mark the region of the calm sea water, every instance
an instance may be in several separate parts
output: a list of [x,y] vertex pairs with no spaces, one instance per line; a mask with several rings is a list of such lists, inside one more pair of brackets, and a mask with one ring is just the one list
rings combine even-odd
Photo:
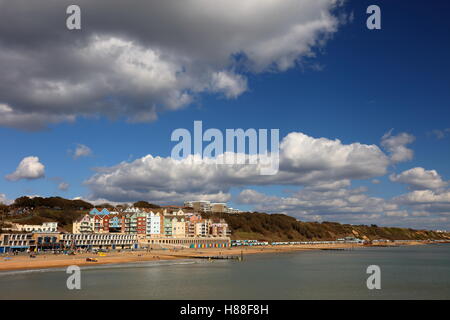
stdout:
[[[67,275],[63,269],[11,272],[0,272],[0,299],[450,299],[450,245],[438,245],[386,248],[363,248],[350,251],[316,251],[246,256],[244,262],[230,261],[194,261],[190,260],[163,262],[149,262],[130,264],[88,267],[82,268],[82,290],[67,290],[66,285]],[[381,267],[381,290],[368,290],[366,286],[366,267],[374,264]]]

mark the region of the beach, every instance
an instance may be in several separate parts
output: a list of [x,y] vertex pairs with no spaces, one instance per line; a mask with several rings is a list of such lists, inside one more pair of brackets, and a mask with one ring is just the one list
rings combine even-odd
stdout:
[[[30,258],[29,255],[24,254],[16,256],[10,255],[4,255],[0,256],[0,271],[57,268],[73,265],[83,266],[88,265],[116,264],[142,262],[149,261],[170,260],[195,258],[204,257],[237,257],[243,255],[253,254],[276,253],[315,250],[349,250],[360,247],[371,247],[368,245],[349,243],[338,243],[340,244],[291,245],[247,247],[215,248],[164,250],[152,250],[120,251],[107,252],[104,256],[88,253],[83,253],[75,255],[69,255],[46,253],[37,254],[35,258]],[[412,241],[400,245],[421,245],[425,244],[424,242]],[[380,247],[383,246],[397,246],[400,244],[392,243],[370,245]],[[85,260],[88,258],[95,258],[97,262],[89,262]]]

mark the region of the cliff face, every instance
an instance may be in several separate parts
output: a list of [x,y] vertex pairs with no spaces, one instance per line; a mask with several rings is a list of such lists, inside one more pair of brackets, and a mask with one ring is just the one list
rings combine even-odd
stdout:
[[351,225],[332,222],[324,222],[320,223],[312,222],[301,222],[292,217],[281,214],[249,213],[245,213],[232,215],[223,213],[218,213],[214,214],[201,214],[207,217],[225,218],[232,231],[232,239],[252,239],[272,241],[331,240],[351,236],[367,240],[381,239],[398,240],[422,240],[431,239],[450,240],[450,234],[424,230],[416,230],[404,228],[371,226],[361,225]]

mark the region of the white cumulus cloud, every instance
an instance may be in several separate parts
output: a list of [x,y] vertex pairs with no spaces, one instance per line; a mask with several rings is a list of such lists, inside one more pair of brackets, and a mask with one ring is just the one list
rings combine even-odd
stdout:
[[392,130],[388,131],[382,138],[381,144],[389,153],[390,151],[390,156],[392,163],[396,163],[408,161],[413,160],[414,151],[406,146],[410,144],[415,141],[415,137],[413,135],[406,133],[401,133],[397,135],[392,135]]
[[70,1],[42,0],[36,3],[25,0],[10,1],[0,1],[0,64],[2,68],[0,75],[0,125],[33,130],[41,129],[50,123],[75,120],[80,116],[106,116],[112,118],[124,118],[131,122],[156,120],[160,112],[180,109],[196,101],[201,93],[215,93],[230,98],[236,98],[247,90],[247,75],[265,72],[282,72],[312,57],[338,29],[344,15],[338,12],[342,0],[286,0],[280,1],[262,0],[184,0],[182,6],[177,0],[151,1],[130,0],[125,4],[120,0],[80,0],[76,2],[82,9],[82,31],[69,33],[61,22]]
[[6,195],[2,193],[0,193],[0,204],[10,205],[12,202],[13,204],[13,200],[8,199]]
[[190,156],[181,160],[177,160],[149,155],[131,162],[123,162],[115,166],[99,169],[97,173],[85,182],[92,192],[92,198],[103,198],[115,201],[132,201],[140,199],[146,199],[154,201],[181,201],[182,199],[199,198],[224,201],[230,198],[229,192],[231,187],[251,185],[290,185],[307,186],[315,190],[327,190],[346,187],[350,185],[350,179],[367,179],[385,174],[390,159],[376,146],[358,143],[344,144],[340,141],[323,138],[314,138],[298,132],[294,132],[287,135],[280,143],[280,165],[279,172],[274,175],[260,175],[261,164],[247,165],[218,165],[214,159],[201,159],[197,156]]
[[267,195],[251,189],[245,189],[237,196],[237,202],[242,204],[253,205],[257,211],[268,212],[276,212],[285,213],[306,220],[317,220],[315,217],[319,215],[321,219],[331,221],[343,218],[355,222],[366,219],[376,219],[381,217],[385,214],[389,216],[398,216],[398,205],[389,203],[382,198],[367,196],[367,189],[362,187],[356,188],[338,188],[326,191],[322,190],[315,190],[309,187],[296,191],[284,197]]
[[58,184],[58,189],[62,191],[66,191],[68,190],[70,186],[69,184],[65,182],[62,182]]
[[6,176],[6,179],[10,181],[17,181],[23,179],[30,180],[42,178],[45,176],[45,166],[40,162],[38,157],[33,156],[29,156],[24,158],[19,164],[17,168],[13,173]]
[[402,183],[408,185],[410,189],[420,190],[429,189],[436,189],[441,188],[447,186],[447,182],[442,180],[442,177],[438,174],[436,170],[426,170],[421,167],[417,167],[404,171],[399,174],[390,174],[390,180],[394,182]]
[[395,198],[398,203],[413,205],[422,204],[426,205],[429,204],[446,204],[444,205],[450,204],[450,190],[446,190],[442,192],[431,190],[416,190],[411,192],[404,195],[399,196]]
[[73,158],[76,159],[77,159],[81,157],[86,157],[91,155],[92,154],[92,150],[87,146],[82,144],[78,144],[74,152],[73,153]]

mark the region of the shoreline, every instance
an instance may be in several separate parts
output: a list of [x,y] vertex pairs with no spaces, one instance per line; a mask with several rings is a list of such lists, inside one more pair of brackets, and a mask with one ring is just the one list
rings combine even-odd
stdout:
[[[90,266],[114,264],[122,264],[138,262],[157,261],[166,261],[186,259],[195,259],[201,257],[213,256],[218,257],[235,256],[252,254],[276,253],[318,250],[350,250],[354,248],[375,247],[387,247],[417,245],[425,245],[429,243],[414,241],[398,244],[379,244],[375,245],[353,244],[344,243],[340,244],[295,245],[266,246],[219,248],[186,249],[178,250],[151,250],[115,252],[106,253],[106,256],[101,256],[90,253],[77,254],[76,256],[47,254],[42,254],[36,255],[36,258],[31,258],[27,255],[12,256],[6,255],[0,257],[0,272],[5,271],[26,270],[45,269],[66,267],[71,265],[84,266]],[[97,262],[87,262],[85,258],[94,258],[98,260]]]

